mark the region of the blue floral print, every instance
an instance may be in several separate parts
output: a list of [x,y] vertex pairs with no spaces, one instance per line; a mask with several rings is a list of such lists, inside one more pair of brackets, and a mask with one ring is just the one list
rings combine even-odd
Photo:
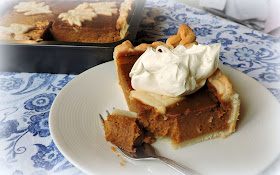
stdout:
[[264,81],[269,82],[279,82],[280,80],[280,75],[273,72],[267,72],[266,73],[262,73],[258,76]]
[[245,39],[241,36],[237,37],[235,37],[235,41],[242,43],[249,41],[247,40],[249,39]]
[[17,133],[18,132],[17,127],[18,129],[19,123],[15,120],[7,120],[9,121],[1,122],[0,123],[0,139],[6,138],[10,137],[13,133]]
[[16,78],[12,76],[13,77],[7,78],[1,78],[0,81],[0,90],[5,91],[9,91],[13,90],[18,89],[22,86],[23,83],[24,85],[24,80],[21,78]]
[[41,137],[46,137],[50,135],[49,126],[48,120],[49,112],[45,112],[47,113],[38,114],[40,115],[35,115],[30,117],[30,125],[28,127],[28,131],[34,134],[32,135],[34,136],[39,135]]
[[225,46],[232,45],[232,40],[230,40],[227,38],[219,38],[215,39],[212,39],[211,43],[221,43],[222,46]]
[[37,148],[38,146],[38,153],[37,151],[36,155],[32,156],[31,159],[34,163],[34,167],[39,168],[43,168],[46,170],[50,170],[57,164],[63,160],[64,158],[57,148],[52,141],[51,144],[48,146],[47,146],[40,144],[36,144]]
[[66,76],[61,80],[57,81],[60,82],[56,85],[59,86],[64,87],[66,84],[70,82],[73,78],[72,78],[68,75]]
[[56,94],[52,93],[48,94],[44,93],[45,94],[36,95],[35,97],[28,100],[24,103],[25,105],[25,109],[30,110],[34,110],[38,112],[42,112],[50,109],[51,106],[53,101],[56,96]]
[[251,62],[256,59],[256,54],[255,56],[254,50],[250,49],[246,48],[248,47],[244,47],[240,49],[237,49],[237,52],[234,53],[235,56],[238,57],[239,60],[242,61]]
[[280,99],[280,89],[274,88],[268,88],[272,93],[275,97],[276,96],[277,99]]
[[199,20],[196,16],[195,18],[186,18],[185,23],[189,25],[195,25],[200,23],[200,18]]
[[204,36],[211,35],[212,34],[212,30],[209,29],[205,27],[199,28],[195,27],[194,30],[194,31],[197,37],[198,36]]

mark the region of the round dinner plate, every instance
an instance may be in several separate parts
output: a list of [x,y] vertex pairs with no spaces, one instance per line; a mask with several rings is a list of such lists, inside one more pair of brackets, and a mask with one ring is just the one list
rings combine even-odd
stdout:
[[[106,110],[111,112],[113,108],[128,109],[121,89],[118,82],[114,64],[112,61],[92,68],[79,75],[64,87],[55,99],[50,112],[49,124],[52,137],[56,145],[63,155],[75,166],[87,174],[94,174],[98,175],[111,174],[132,175],[154,174],[162,175],[177,174],[174,170],[160,162],[152,160],[146,161],[132,161],[125,158],[119,153],[115,152],[110,149],[112,145],[105,140],[104,131],[99,117],[99,113],[106,118]],[[222,72],[227,75],[232,83],[235,90],[240,95],[241,103],[241,109],[236,132],[225,139],[215,139],[203,142],[176,150],[173,150],[169,143],[164,141],[157,141],[153,144],[160,155],[168,157],[197,171],[202,174],[224,175],[228,174],[237,175],[247,175],[260,173],[279,156],[280,150],[280,141],[279,137],[280,129],[280,104],[272,94],[264,87],[256,81],[244,74],[226,66],[220,65]]]

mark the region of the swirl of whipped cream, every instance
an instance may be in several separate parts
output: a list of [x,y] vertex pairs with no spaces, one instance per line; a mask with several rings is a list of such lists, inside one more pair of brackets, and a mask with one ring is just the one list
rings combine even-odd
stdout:
[[179,45],[175,48],[171,50],[163,46],[159,46],[155,49],[151,48],[151,47],[147,49],[135,63],[130,72],[131,82],[132,87],[136,90],[140,90],[173,97],[184,96],[193,93],[205,85],[206,79],[214,73],[218,66],[218,62],[221,46],[220,42],[216,44],[206,45],[195,45],[188,49],[181,45]]

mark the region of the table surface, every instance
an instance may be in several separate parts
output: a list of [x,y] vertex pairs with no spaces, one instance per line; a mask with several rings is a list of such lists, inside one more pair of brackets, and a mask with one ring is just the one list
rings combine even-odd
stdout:
[[[78,75],[26,73],[0,72],[0,174],[25,175],[65,174],[77,175],[83,173],[66,160],[56,147],[52,140],[50,134],[48,122],[49,112],[53,101],[62,88]],[[170,36],[176,34],[178,27],[182,24],[187,24],[193,29],[197,37],[198,43],[202,44],[221,43],[222,47],[220,57],[220,64],[224,64],[244,73],[253,78],[263,85],[280,101],[280,43],[278,39],[263,33],[226,20],[210,14],[204,11],[198,10],[173,0],[146,0],[144,11],[135,43],[150,42],[159,40],[164,41]],[[280,157],[265,170],[260,174],[280,174]]]

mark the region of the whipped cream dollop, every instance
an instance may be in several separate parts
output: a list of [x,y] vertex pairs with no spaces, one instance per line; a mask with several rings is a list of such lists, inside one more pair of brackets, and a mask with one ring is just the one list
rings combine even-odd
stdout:
[[206,81],[206,79],[214,73],[218,66],[219,54],[220,54],[221,44],[217,43],[218,44],[204,45],[194,45],[188,49],[181,45],[179,45],[175,48],[171,50],[163,46],[159,46],[155,49],[149,47],[135,63],[130,72],[131,82],[132,87],[136,90],[140,90],[172,97],[184,96],[193,93],[203,87]]

